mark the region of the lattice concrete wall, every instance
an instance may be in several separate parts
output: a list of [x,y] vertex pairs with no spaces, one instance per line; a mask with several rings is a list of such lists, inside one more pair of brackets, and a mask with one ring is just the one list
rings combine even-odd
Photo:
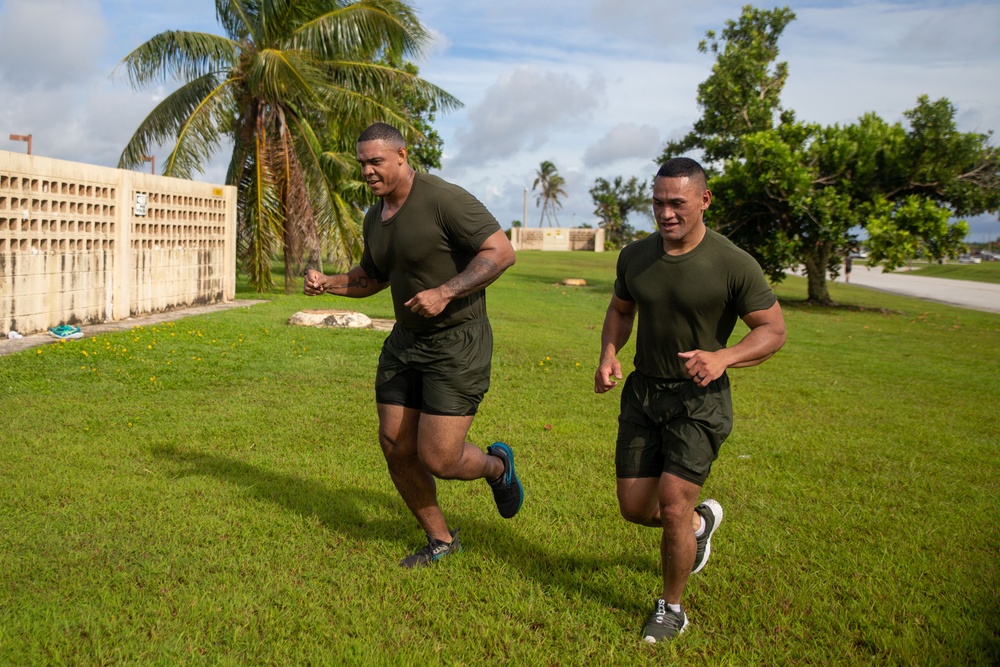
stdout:
[[605,229],[563,228],[534,228],[512,227],[511,232],[511,242],[515,250],[587,251],[603,252],[605,241]]
[[235,291],[235,188],[201,183],[0,151],[0,334],[14,329],[25,335],[64,323],[82,324],[108,321],[195,304],[233,299]]

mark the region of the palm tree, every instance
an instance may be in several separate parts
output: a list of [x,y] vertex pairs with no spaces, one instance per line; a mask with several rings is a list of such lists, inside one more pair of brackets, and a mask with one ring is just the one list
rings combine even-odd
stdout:
[[322,246],[335,248],[334,255],[344,264],[358,255],[360,208],[365,199],[354,156],[354,142],[361,129],[376,119],[393,124],[410,139],[423,136],[393,92],[404,86],[446,110],[460,105],[455,98],[404,69],[386,64],[420,53],[430,39],[406,0],[215,0],[217,17],[227,36],[185,31],[165,31],[136,48],[120,62],[134,89],[171,79],[180,81],[180,87],[166,97],[142,122],[120,156],[120,168],[136,168],[155,146],[174,144],[161,173],[186,179],[203,168],[224,140],[233,143],[226,183],[238,186],[240,255],[252,285],[261,292],[273,286],[269,263],[279,243],[284,250],[287,290],[293,282],[306,251],[310,267],[320,268]]
[[555,211],[562,205],[558,198],[567,195],[563,187],[565,179],[558,174],[556,166],[550,161],[546,160],[540,164],[532,189],[539,189],[539,193],[536,197],[536,204],[541,206],[541,215],[539,223],[539,228],[548,214],[549,225],[552,226],[553,219],[558,227],[558,221]]

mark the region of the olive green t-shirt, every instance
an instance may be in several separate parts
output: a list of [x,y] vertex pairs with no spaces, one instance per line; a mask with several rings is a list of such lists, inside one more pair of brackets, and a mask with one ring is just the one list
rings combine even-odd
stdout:
[[614,290],[619,298],[637,303],[638,325],[634,365],[637,370],[651,377],[676,380],[689,379],[683,365],[687,362],[676,355],[680,352],[695,350],[716,351],[725,347],[739,317],[755,311],[768,309],[777,301],[755,259],[719,233],[709,229],[698,247],[682,255],[672,256],[664,253],[661,237],[656,233],[626,246],[620,253]]
[[446,329],[471,320],[486,317],[485,289],[454,300],[437,316],[428,319],[413,313],[404,304],[418,292],[438,287],[463,271],[485,241],[501,228],[494,216],[472,195],[460,187],[432,175],[417,173],[407,198],[397,213],[386,221],[381,220],[381,200],[367,211],[363,225],[364,250],[361,265],[369,276],[382,282],[389,281],[397,323],[414,332],[428,332]]

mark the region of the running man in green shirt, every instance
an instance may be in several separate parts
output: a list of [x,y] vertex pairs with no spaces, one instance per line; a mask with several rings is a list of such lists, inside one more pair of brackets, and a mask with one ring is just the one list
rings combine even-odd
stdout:
[[455,532],[449,529],[437,500],[435,478],[464,480],[487,479],[502,517],[511,518],[519,511],[525,494],[514,469],[514,455],[508,444],[496,442],[484,451],[465,440],[478,406],[489,387],[493,338],[486,310],[485,289],[516,261],[512,246],[496,220],[478,200],[463,189],[434,176],[418,173],[409,166],[403,136],[388,124],[376,123],[362,133],[356,146],[363,179],[380,201],[369,209],[363,223],[364,252],[360,263],[345,274],[327,276],[315,270],[307,272],[304,289],[306,295],[330,294],[361,298],[390,287],[397,322],[383,344],[375,380],[375,394],[379,423],[379,440],[395,487],[427,535],[427,545],[400,562],[403,567],[425,566],[462,549]]
[[[785,342],[785,327],[781,309],[756,260],[721,235],[707,228],[702,216],[713,200],[703,169],[695,160],[674,157],[659,168],[653,187],[653,211],[658,233],[624,247],[619,257],[614,292],[603,324],[601,357],[595,376],[595,393],[608,392],[623,376],[617,354],[629,339],[638,312],[635,367],[623,386],[616,451],[617,496],[622,517],[631,522],[662,529],[661,552],[663,587],[642,633],[647,642],[669,641],[682,632],[689,621],[680,601],[689,575],[704,568],[711,551],[710,540],[724,513],[716,500],[697,501],[721,445],[732,429],[732,407],[727,369],[758,365],[772,356]],[[736,345],[726,347],[738,317],[751,329]]]

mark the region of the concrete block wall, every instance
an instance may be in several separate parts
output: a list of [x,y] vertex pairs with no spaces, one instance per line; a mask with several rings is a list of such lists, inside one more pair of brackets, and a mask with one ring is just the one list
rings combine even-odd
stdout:
[[184,306],[232,299],[235,293],[236,193],[235,188],[0,151],[0,335],[12,330],[28,335],[62,323],[79,324],[105,322]]
[[535,228],[511,227],[511,242],[515,250],[577,251],[588,251],[603,252],[605,241],[605,229],[565,228]]

